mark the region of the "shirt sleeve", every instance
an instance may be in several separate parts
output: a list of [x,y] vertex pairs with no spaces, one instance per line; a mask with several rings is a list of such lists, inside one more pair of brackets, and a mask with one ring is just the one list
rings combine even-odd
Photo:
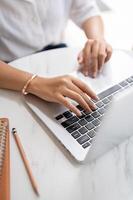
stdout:
[[70,17],[78,26],[82,27],[82,25],[85,21],[91,17],[95,16],[99,16],[100,14],[100,12],[98,8],[97,4],[95,0],[73,0],[72,6],[71,8]]

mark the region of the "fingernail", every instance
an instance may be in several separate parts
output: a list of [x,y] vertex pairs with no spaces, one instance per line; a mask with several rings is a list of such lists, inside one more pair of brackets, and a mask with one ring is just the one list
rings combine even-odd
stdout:
[[97,108],[97,106],[95,105],[93,105],[94,110],[98,109]]
[[96,95],[96,100],[100,100],[101,99],[97,96]]
[[82,114],[80,111],[77,113],[77,117],[78,115],[79,117],[83,115]]

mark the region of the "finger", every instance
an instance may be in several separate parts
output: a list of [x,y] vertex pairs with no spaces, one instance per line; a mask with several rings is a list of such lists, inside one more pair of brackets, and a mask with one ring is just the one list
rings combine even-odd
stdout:
[[81,51],[78,56],[77,59],[79,64],[82,64],[83,62],[83,51]]
[[89,106],[90,107],[92,111],[97,109],[97,107],[91,100],[88,96],[88,95],[85,94],[86,100],[88,102]]
[[92,111],[89,106],[86,102],[83,97],[74,91],[67,89],[66,88],[64,95],[70,98],[75,101],[79,104],[80,104],[83,109],[88,111],[91,112]]
[[87,94],[82,91],[81,90],[81,89],[76,86],[77,85],[72,84],[69,89],[71,89],[71,90],[76,92],[77,93],[81,96],[82,96],[82,97],[89,106],[89,107],[91,110],[95,110],[97,108],[93,102],[91,102],[90,97],[89,99],[88,95],[85,95]]
[[100,72],[102,71],[102,67],[105,62],[105,59],[107,55],[106,50],[105,44],[101,44],[99,50],[98,63],[98,68]]
[[78,116],[81,116],[82,115],[78,108],[71,103],[64,97],[60,95],[58,98],[58,102],[70,110]]
[[93,73],[89,75],[91,75],[95,78],[98,72],[98,57],[99,45],[97,41],[94,41],[92,46],[91,53],[91,58],[92,62],[91,65],[92,63],[91,69],[91,73]]
[[92,92],[94,91],[86,84],[82,81],[74,77],[72,77],[72,81],[77,87],[81,89],[81,91],[85,92],[88,96],[95,100],[99,100],[98,96],[94,93],[96,92]]
[[87,42],[83,51],[83,63],[84,61],[83,66],[83,74],[86,76],[90,75],[89,74],[89,64],[90,60],[91,48],[91,42]]
[[112,55],[112,51],[113,51],[111,46],[109,44],[106,49],[107,55],[105,61],[106,62],[110,59]]

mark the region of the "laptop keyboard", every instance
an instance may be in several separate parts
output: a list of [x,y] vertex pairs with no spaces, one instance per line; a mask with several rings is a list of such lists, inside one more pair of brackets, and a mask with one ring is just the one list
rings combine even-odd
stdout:
[[130,77],[117,84],[98,94],[98,96],[100,100],[98,101],[93,101],[97,107],[97,109],[96,110],[91,112],[91,113],[86,111],[79,105],[77,105],[77,108],[81,111],[82,115],[79,117],[74,114],[70,111],[69,110],[63,113],[62,113],[55,117],[58,122],[63,126],[65,130],[71,134],[71,135],[84,149],[90,146],[94,137],[95,137],[97,131],[99,127],[103,116],[108,106],[111,101],[113,96],[117,93],[122,91],[129,87],[133,86],[133,76]]

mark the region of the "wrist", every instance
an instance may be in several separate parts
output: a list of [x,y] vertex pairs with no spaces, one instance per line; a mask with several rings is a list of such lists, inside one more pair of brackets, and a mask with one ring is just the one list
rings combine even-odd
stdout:
[[43,88],[45,86],[44,81],[46,79],[38,76],[36,76],[30,83],[27,89],[27,92],[31,94],[33,94],[37,96],[41,93],[40,92],[42,86],[41,82],[42,84],[42,78],[43,80],[43,85],[44,83]]

